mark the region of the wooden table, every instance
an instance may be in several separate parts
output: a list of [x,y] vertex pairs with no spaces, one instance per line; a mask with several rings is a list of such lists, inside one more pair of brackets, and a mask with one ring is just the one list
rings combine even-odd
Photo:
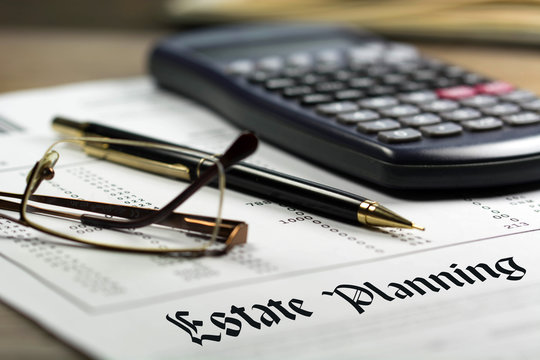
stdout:
[[[131,31],[35,30],[0,29],[0,92],[3,92],[89,80],[140,75],[145,73],[146,56],[153,42],[167,32],[163,31]],[[422,43],[417,45],[425,53],[463,66],[492,77],[502,79],[540,94],[540,49],[498,46],[488,46],[453,44],[430,44]],[[55,338],[29,319],[0,302],[0,359],[85,359],[86,357]]]

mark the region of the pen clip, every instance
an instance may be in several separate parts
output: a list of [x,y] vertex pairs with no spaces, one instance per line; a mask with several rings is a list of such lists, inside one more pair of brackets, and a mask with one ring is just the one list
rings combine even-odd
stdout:
[[190,181],[191,179],[190,169],[186,166],[179,163],[171,164],[131,154],[106,147],[99,143],[90,143],[86,142],[83,147],[85,151],[88,155],[140,170],[174,178]]

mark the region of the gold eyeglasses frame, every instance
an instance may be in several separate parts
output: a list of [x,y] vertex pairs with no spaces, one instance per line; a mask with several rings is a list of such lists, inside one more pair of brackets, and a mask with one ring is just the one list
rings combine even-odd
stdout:
[[[47,234],[79,243],[111,250],[150,253],[182,253],[196,256],[207,255],[217,255],[228,252],[233,246],[247,242],[247,223],[221,218],[225,180],[225,169],[251,154],[257,146],[257,139],[253,134],[244,133],[226,150],[222,156],[209,159],[206,153],[195,154],[213,163],[201,171],[197,166],[196,175],[191,175],[193,182],[176,197],[159,210],[145,208],[34,194],[41,183],[54,177],[54,167],[60,155],[54,150],[59,144],[72,143],[82,146],[88,154],[94,155],[92,151],[108,148],[112,145],[117,145],[138,148],[148,148],[183,153],[188,152],[193,153],[198,151],[178,146],[158,143],[97,137],[86,137],[65,139],[54,142],[28,174],[26,188],[22,195],[0,191],[0,197],[19,198],[20,204],[0,199],[0,209],[15,211],[19,211],[19,219],[0,213],[0,217],[30,227]],[[110,228],[136,228],[156,224],[205,234],[211,239],[199,247],[191,248],[175,248],[131,247],[86,239],[47,228],[29,219],[28,212],[77,220],[86,225]],[[176,208],[202,187],[212,181],[217,175],[219,192],[218,209],[216,217],[203,216],[174,212]],[[81,215],[45,209],[30,204],[30,202],[45,203],[51,205],[80,210],[86,210],[98,214],[115,216],[123,219],[109,219],[88,214]],[[217,241],[225,245],[219,250],[210,250]],[[188,168],[182,169],[181,163],[176,170],[189,172]],[[149,164],[150,169],[157,164]]]

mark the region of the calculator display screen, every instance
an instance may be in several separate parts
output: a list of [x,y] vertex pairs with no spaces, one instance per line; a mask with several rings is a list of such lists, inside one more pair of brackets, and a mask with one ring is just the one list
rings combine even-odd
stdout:
[[200,53],[217,60],[229,60],[241,58],[254,58],[277,55],[281,55],[296,52],[306,52],[315,51],[322,48],[326,49],[337,48],[342,48],[354,45],[357,42],[351,38],[341,37],[322,38],[317,36],[317,38],[299,39],[291,39],[287,41],[280,39],[275,42],[271,40],[267,41],[243,43],[231,45],[215,47],[197,48],[195,50]]

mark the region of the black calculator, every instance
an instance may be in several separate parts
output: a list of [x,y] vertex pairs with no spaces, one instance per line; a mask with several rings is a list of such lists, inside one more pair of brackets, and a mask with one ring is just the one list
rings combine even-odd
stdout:
[[241,128],[253,131],[267,141],[332,171],[385,187],[397,189],[434,189],[475,188],[535,182],[540,180],[540,98],[532,92],[517,88],[502,80],[489,78],[457,66],[424,56],[411,45],[389,41],[360,29],[329,25],[269,24],[223,27],[192,31],[166,38],[155,46],[150,57],[150,73],[159,85],[187,96],[211,108]]

